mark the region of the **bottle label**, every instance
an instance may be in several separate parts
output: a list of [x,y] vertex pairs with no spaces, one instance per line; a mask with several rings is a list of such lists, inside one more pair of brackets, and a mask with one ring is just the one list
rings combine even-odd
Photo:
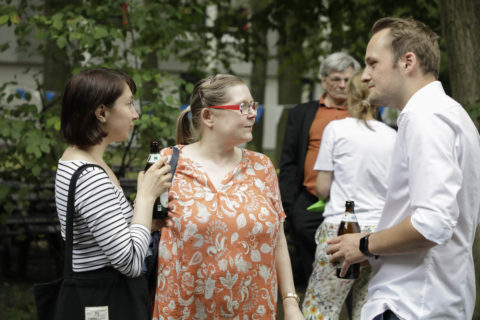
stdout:
[[160,195],[160,203],[162,207],[167,208],[168,208],[168,191],[166,191]]
[[352,222],[356,223],[358,222],[356,216],[353,214],[346,214],[342,219],[342,221],[348,222]]
[[152,163],[152,164],[156,162],[160,157],[160,155],[158,154],[150,154],[148,159],[147,162],[148,163]]

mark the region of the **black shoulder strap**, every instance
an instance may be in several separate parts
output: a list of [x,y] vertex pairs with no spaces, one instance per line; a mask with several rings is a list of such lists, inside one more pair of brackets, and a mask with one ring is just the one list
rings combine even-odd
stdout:
[[[173,152],[171,157],[170,160],[169,164],[171,167],[171,177],[170,182],[172,182],[176,169],[179,157],[179,148],[178,148],[175,146],[171,147],[169,148],[171,148]],[[162,205],[162,210],[161,210],[163,218],[168,216],[168,207],[163,207]]]
[[77,168],[71,177],[68,194],[67,208],[66,219],[66,243],[65,248],[64,271],[64,276],[71,276],[73,273],[72,259],[73,253],[73,216],[75,212],[75,205],[74,207],[75,196],[76,182],[81,173],[88,167],[97,167],[104,170],[101,166],[94,164],[84,164]]
[[171,167],[171,176],[172,174],[171,182],[173,179],[173,177],[176,170],[177,164],[179,157],[179,149],[175,146],[173,147],[172,148],[173,152],[169,163]]

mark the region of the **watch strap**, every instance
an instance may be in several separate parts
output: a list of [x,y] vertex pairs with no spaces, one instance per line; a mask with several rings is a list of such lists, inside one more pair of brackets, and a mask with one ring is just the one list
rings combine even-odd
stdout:
[[378,258],[378,255],[375,255],[370,252],[368,248],[369,241],[369,237],[371,234],[370,232],[360,239],[359,249],[365,256],[369,257],[373,257]]

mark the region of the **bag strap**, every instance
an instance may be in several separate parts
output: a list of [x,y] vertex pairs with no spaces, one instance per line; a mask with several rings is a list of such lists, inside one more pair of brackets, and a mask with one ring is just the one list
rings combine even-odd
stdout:
[[172,147],[173,152],[169,163],[169,164],[171,167],[171,172],[172,178],[170,179],[170,183],[173,179],[174,173],[175,173],[179,157],[179,149],[176,146]]
[[[178,148],[175,146],[171,147],[169,148],[171,148],[173,152],[171,157],[170,160],[169,164],[171,167],[171,177],[170,182],[172,182],[176,169],[179,157],[179,148]],[[168,208],[162,206],[162,216],[164,217],[168,216]]]
[[75,205],[74,207],[75,196],[76,182],[81,173],[88,167],[97,167],[105,171],[101,166],[94,164],[84,164],[77,168],[71,177],[68,194],[67,208],[66,219],[66,242],[65,249],[64,272],[64,276],[73,276],[73,266],[72,262],[73,250],[73,216],[75,212]]

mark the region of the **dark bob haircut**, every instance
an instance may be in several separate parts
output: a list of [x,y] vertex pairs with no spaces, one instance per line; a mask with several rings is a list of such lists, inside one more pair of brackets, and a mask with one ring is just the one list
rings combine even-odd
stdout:
[[63,95],[61,117],[61,134],[63,138],[67,143],[83,148],[100,143],[107,134],[102,128],[100,123],[95,114],[96,108],[102,104],[111,109],[115,102],[122,94],[126,83],[134,95],[136,91],[136,86],[133,80],[125,74],[117,70],[102,68],[96,68],[83,71],[71,77],[66,86]]

